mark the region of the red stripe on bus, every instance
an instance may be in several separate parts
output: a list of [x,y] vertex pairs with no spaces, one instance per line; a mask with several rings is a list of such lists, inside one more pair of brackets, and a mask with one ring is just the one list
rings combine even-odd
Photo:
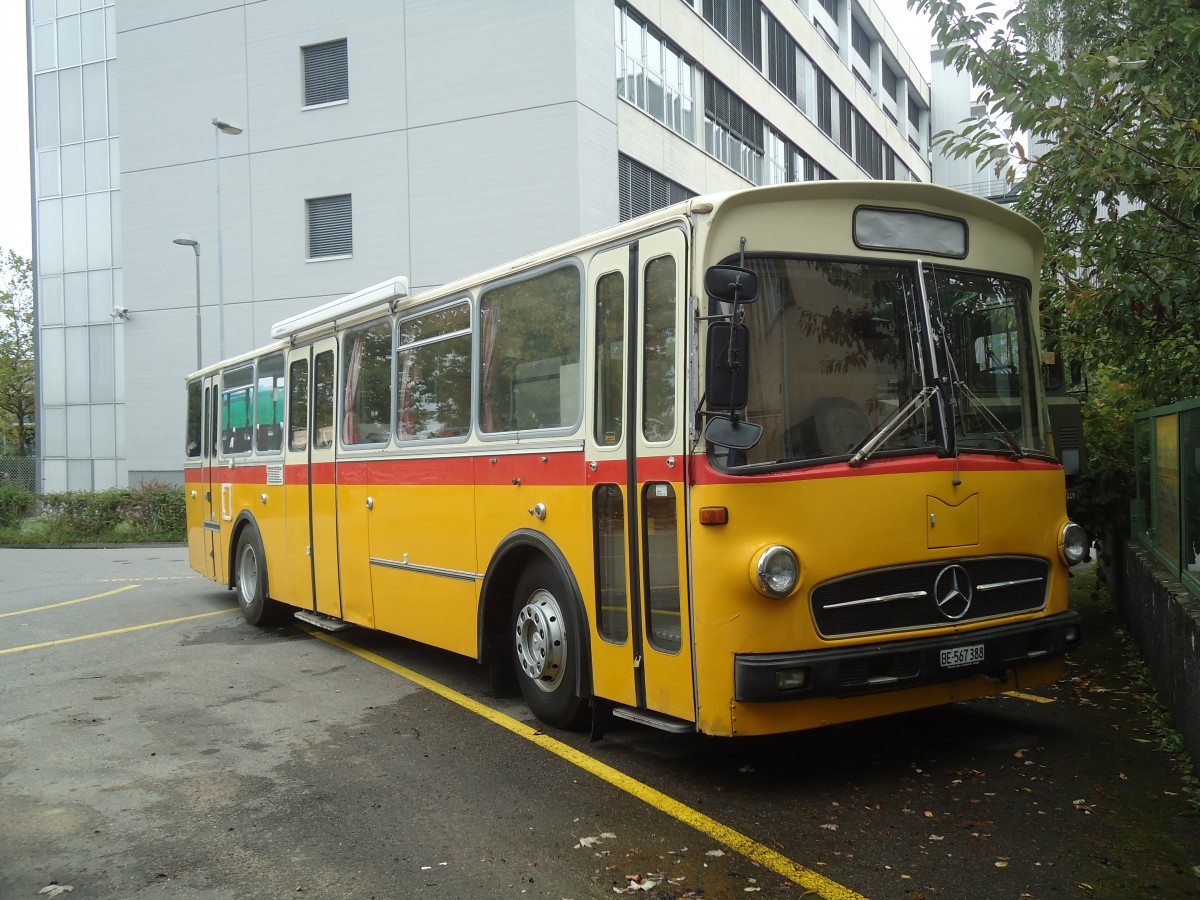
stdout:
[[981,456],[962,456],[957,459],[927,456],[869,461],[859,466],[851,467],[846,461],[798,469],[791,469],[753,474],[732,474],[719,471],[710,465],[705,457],[698,455],[693,458],[693,484],[775,483],[802,480],[922,473],[963,471],[970,472],[1006,472],[1061,471],[1061,466],[1054,462],[1024,458]]

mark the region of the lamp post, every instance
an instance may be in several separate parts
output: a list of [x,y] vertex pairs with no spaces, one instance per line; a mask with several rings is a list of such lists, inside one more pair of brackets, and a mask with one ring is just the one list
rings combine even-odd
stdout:
[[220,173],[220,134],[237,135],[242,133],[243,128],[215,117],[211,121],[214,129],[216,177],[217,219],[218,294],[219,330],[219,359],[225,359],[224,295],[223,290],[223,252]]
[[180,234],[173,239],[173,243],[185,246],[189,246],[194,250],[196,275],[195,279],[196,295],[195,329],[196,333],[196,370],[200,369],[202,365],[201,346],[201,313],[200,292],[199,243],[188,234]]

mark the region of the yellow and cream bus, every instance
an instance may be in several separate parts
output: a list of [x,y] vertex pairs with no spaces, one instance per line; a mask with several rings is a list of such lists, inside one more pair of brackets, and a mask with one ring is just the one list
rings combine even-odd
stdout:
[[613,714],[668,730],[733,736],[785,732],[937,705],[1051,682],[1080,638],[1078,616],[1067,605],[1069,567],[1087,555],[1086,539],[1065,513],[1064,475],[1049,428],[1037,331],[1041,233],[1027,220],[990,202],[931,185],[871,181],[785,185],[697,198],[413,297],[400,277],[279,322],[269,345],[188,376],[186,472],[190,563],[198,571],[233,590],[249,623],[264,624],[290,614],[323,628],[368,627],[443,648],[489,665],[496,690],[518,685],[534,715],[553,726],[603,725]]

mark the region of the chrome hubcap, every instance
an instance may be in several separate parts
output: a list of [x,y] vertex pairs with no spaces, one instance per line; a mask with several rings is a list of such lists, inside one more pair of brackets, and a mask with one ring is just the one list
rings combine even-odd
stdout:
[[254,599],[257,593],[257,586],[258,574],[257,559],[253,547],[248,545],[243,548],[238,568],[238,580],[240,597],[243,605],[249,605]]
[[566,644],[562,613],[553,595],[544,589],[539,589],[529,599],[517,616],[515,634],[516,655],[519,664],[527,677],[542,689],[548,692],[555,690],[562,681],[566,660]]

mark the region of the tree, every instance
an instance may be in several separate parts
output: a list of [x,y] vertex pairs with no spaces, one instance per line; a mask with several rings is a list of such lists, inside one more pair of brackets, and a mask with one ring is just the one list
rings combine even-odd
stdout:
[[1105,527],[1124,517],[1130,486],[1129,412],[1200,395],[1200,90],[1200,0],[1020,0],[1006,21],[985,1],[971,14],[961,0],[909,0],[909,6],[930,16],[937,41],[947,49],[947,64],[969,73],[988,112],[934,138],[950,156],[974,158],[981,170],[990,167],[1024,184],[1016,208],[1036,222],[1047,236],[1042,292],[1043,324],[1099,386],[1085,404],[1090,461],[1096,464],[1082,493],[1108,499],[1090,513]]
[[6,254],[0,251],[0,445],[12,446],[19,457],[26,457],[33,449],[34,439],[35,389],[32,276],[31,262],[10,249]]

